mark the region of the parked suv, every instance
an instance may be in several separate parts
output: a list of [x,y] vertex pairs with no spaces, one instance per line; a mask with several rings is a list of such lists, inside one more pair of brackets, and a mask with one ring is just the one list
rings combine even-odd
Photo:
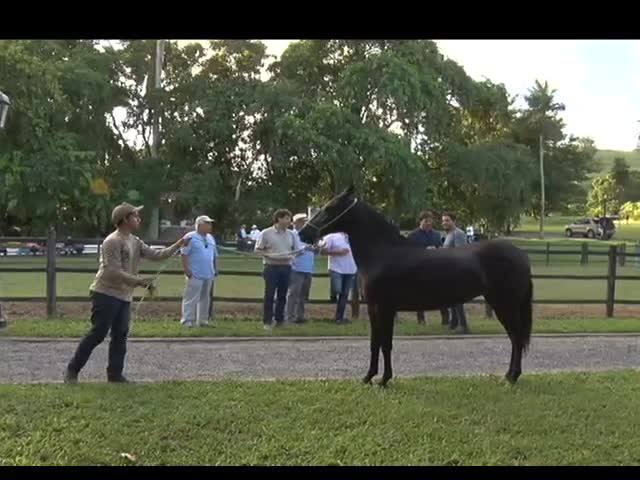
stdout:
[[580,236],[593,239],[596,238],[607,240],[611,238],[615,232],[615,225],[611,217],[597,217],[595,218],[581,218],[570,224],[565,226],[565,233],[566,237]]

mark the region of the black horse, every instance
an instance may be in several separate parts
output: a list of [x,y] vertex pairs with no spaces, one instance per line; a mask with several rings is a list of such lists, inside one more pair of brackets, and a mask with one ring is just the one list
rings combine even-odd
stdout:
[[363,280],[371,328],[371,357],[369,370],[363,380],[367,384],[378,373],[379,349],[383,352],[384,370],[380,385],[385,386],[392,377],[391,353],[395,313],[399,311],[417,311],[434,310],[467,302],[481,295],[492,307],[511,340],[512,350],[510,364],[505,378],[511,383],[515,383],[521,374],[521,358],[529,344],[532,325],[532,299],[533,287],[529,259],[525,252],[506,241],[492,240],[459,248],[426,250],[412,245],[400,234],[399,230],[372,208],[356,198],[353,185],[318,211],[298,233],[304,242],[313,243],[326,234],[340,232],[348,234],[354,257]]

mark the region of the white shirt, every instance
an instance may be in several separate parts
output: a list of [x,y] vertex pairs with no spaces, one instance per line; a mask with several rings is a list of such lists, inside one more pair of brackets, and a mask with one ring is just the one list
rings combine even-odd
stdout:
[[261,231],[258,229],[254,229],[250,232],[249,236],[251,240],[256,241],[257,241],[259,236],[260,236]]
[[353,257],[347,236],[343,233],[333,233],[324,237],[323,242],[324,247],[330,252],[333,250],[349,249],[349,253],[345,255],[333,255],[329,254],[328,261],[328,269],[337,273],[344,274],[353,274],[357,273],[357,266]]

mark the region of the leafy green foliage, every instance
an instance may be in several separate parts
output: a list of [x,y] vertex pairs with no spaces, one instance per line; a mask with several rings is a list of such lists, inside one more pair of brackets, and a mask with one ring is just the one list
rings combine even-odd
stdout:
[[603,177],[598,177],[593,180],[589,193],[587,206],[591,215],[597,216],[608,215],[618,213],[620,206],[620,197],[621,189],[617,184],[613,173]]

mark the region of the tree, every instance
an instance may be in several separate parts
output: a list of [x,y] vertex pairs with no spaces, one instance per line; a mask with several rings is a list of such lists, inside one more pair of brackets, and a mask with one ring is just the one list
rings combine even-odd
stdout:
[[10,216],[22,225],[41,231],[50,224],[75,225],[81,229],[94,224],[94,213],[100,209],[103,199],[90,190],[92,183],[100,173],[100,164],[105,165],[114,147],[113,133],[105,124],[104,115],[120,101],[119,91],[112,84],[115,72],[112,67],[113,59],[109,53],[97,50],[93,41],[8,41],[0,42],[0,82],[13,99],[12,119],[0,145],[1,216],[4,222]]
[[449,172],[448,179],[457,184],[463,196],[462,203],[467,206],[467,220],[472,223],[479,223],[484,225],[489,233],[499,234],[510,230],[511,226],[517,223],[522,213],[526,209],[533,178],[536,174],[531,153],[526,147],[510,143],[475,144],[461,149],[454,149],[450,153]]
[[621,206],[619,200],[620,192],[620,188],[616,183],[614,176],[611,174],[595,178],[592,183],[591,189],[589,193],[587,206],[591,215],[598,216],[603,216],[618,213]]
[[[502,123],[501,115],[492,115],[494,89],[486,85],[477,85],[456,62],[445,59],[432,41],[305,41],[292,43],[271,69],[273,77],[268,86],[268,98],[257,132],[271,187],[289,192],[290,200],[297,205],[318,204],[354,180],[365,198],[395,218],[406,212],[413,214],[426,205],[437,203],[438,189],[446,194],[447,187],[443,176],[447,161],[445,151],[452,142],[464,144],[465,134],[469,139],[478,134],[478,124],[489,130]],[[487,116],[485,123],[472,123],[483,115]]]
[[[567,137],[564,132],[565,124],[558,114],[566,109],[564,104],[555,101],[556,91],[550,88],[547,82],[541,83],[536,81],[526,98],[527,108],[518,112],[513,124],[511,135],[513,141],[527,146],[535,156],[537,168],[539,163],[540,147],[540,138],[542,134],[544,153],[544,178],[545,194],[544,211],[566,210],[569,205],[582,202],[586,195],[586,191],[582,186],[590,174],[597,171],[595,156],[597,150],[591,139],[571,136]],[[537,217],[541,211],[541,184],[539,174],[534,181],[529,211]]]
[[623,157],[614,157],[614,163],[610,171],[613,176],[616,183],[620,188],[624,189],[627,184],[629,180],[630,172],[630,167],[625,158]]

